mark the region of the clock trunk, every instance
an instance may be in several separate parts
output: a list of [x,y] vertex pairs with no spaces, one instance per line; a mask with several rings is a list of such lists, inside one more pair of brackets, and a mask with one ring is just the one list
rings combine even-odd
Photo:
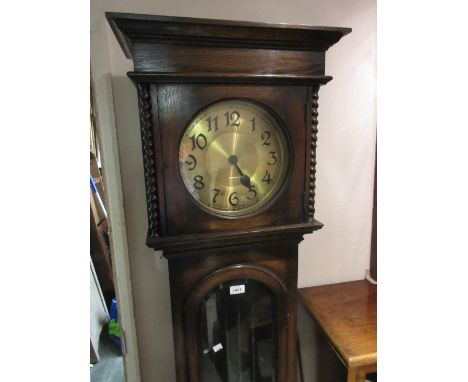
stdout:
[[296,319],[297,249],[298,239],[280,241],[273,245],[266,243],[250,243],[245,245],[208,250],[185,252],[180,256],[171,256],[170,267],[171,295],[178,381],[198,381],[202,382],[227,381],[294,381],[296,369]]

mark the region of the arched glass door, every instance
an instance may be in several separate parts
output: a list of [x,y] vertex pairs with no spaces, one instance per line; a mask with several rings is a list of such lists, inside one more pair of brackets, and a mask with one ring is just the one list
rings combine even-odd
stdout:
[[276,348],[275,301],[273,293],[267,286],[256,280],[245,278],[238,278],[221,283],[206,294],[202,303],[198,319],[198,358],[200,377],[200,382],[276,382]]

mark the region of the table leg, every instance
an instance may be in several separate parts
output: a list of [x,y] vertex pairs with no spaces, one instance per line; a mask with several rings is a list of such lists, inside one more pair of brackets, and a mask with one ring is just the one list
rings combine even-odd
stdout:
[[357,373],[357,369],[355,368],[350,368],[349,370],[348,368],[347,381],[348,382],[358,382],[357,376],[358,377]]
[[366,375],[370,373],[374,372],[377,370],[377,366],[378,365],[375,364],[371,365],[367,365],[359,367],[352,368],[348,368],[347,382],[365,382],[366,380]]

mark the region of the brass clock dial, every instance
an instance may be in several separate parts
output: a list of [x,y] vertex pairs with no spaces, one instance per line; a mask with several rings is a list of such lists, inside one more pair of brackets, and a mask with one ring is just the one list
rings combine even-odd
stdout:
[[180,144],[179,155],[179,168],[184,183],[189,193],[202,207],[222,216],[241,216],[255,212],[276,196],[285,179],[289,163],[289,154],[288,145],[282,129],[270,112],[254,103],[241,100],[224,100],[209,106],[196,115],[185,131]]

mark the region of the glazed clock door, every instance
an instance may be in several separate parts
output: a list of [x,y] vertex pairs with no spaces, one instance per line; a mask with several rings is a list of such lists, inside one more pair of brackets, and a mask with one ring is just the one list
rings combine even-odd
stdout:
[[282,373],[285,356],[283,352],[286,335],[284,329],[284,300],[286,292],[284,286],[274,273],[263,267],[248,265],[237,265],[217,270],[197,287],[190,297],[186,306],[186,322],[188,337],[190,373],[190,380],[204,382],[274,382],[283,381]]
[[281,127],[276,118],[264,108],[253,102],[240,99],[230,99],[217,102],[199,112],[188,126],[182,138],[179,149],[179,163],[181,175],[185,186],[196,203],[210,212],[223,216],[240,216],[254,213],[276,196],[284,181],[287,173],[289,162],[288,144]]

